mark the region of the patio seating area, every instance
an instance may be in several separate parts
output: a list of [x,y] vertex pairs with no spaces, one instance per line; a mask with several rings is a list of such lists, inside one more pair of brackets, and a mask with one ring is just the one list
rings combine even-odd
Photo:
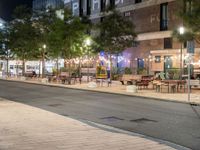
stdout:
[[[62,80],[52,80],[50,83],[48,79],[44,82],[43,80],[45,79],[37,78],[25,78],[21,79],[16,77],[14,78],[8,78],[5,80],[12,80],[37,84],[44,84],[54,86],[55,86],[78,89],[89,90],[93,91],[102,92],[121,94],[125,95],[138,96],[150,98],[167,100],[174,101],[184,102],[188,102],[187,97],[188,97],[187,88],[187,81],[185,80],[179,81],[181,80],[148,80],[142,79],[136,83],[132,89],[137,88],[134,92],[130,90],[128,91],[127,92],[127,87],[133,85],[128,85],[126,84],[122,85],[120,81],[112,81],[112,84],[109,83],[110,81],[103,79],[101,80],[93,78],[90,78],[90,82],[87,82],[87,78],[85,77],[81,78],[81,82],[78,82],[78,78],[77,77],[77,82],[73,82],[71,79],[72,83],[73,84],[64,83],[63,85]],[[191,82],[192,84],[191,89],[191,102],[199,103],[200,105],[200,87],[196,85],[197,81],[193,82]],[[88,86],[91,82],[93,86]],[[108,83],[110,84],[108,87]]]

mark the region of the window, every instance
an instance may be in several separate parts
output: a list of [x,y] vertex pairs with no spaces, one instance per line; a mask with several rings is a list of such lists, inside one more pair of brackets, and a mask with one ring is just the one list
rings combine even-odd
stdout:
[[101,0],[101,12],[104,12],[106,8],[106,0]]
[[168,29],[168,3],[163,3],[165,4],[161,4],[160,7],[160,30],[163,31]]
[[185,0],[184,3],[184,10],[183,8],[184,12],[185,13],[191,13],[193,8],[193,4],[192,0]]
[[87,15],[91,15],[91,0],[87,0]]
[[161,61],[161,56],[155,56],[155,63],[160,63]]
[[164,70],[166,73],[167,69],[173,68],[172,67],[173,65],[172,56],[164,56]]
[[172,47],[172,38],[164,38],[164,49],[171,49]]
[[83,16],[83,0],[79,0],[79,15],[82,16]]
[[110,7],[113,8],[115,7],[115,0],[110,0]]
[[137,60],[137,64],[139,65],[137,65],[138,69],[144,69],[144,59],[138,58]]
[[141,3],[143,1],[141,0],[135,0],[135,5],[137,3]]

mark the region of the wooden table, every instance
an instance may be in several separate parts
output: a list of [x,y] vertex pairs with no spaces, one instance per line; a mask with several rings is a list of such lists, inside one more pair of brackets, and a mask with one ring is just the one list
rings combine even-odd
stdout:
[[184,86],[184,93],[185,91],[185,85],[186,81],[184,80],[163,80],[160,82],[167,84],[168,86],[168,94],[169,92],[170,88],[169,90],[170,86],[171,85],[175,85],[178,93],[179,89],[180,86],[180,89],[183,84]]

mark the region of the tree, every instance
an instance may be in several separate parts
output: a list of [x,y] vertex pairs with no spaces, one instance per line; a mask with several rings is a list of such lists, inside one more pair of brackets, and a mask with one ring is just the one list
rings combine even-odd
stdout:
[[24,5],[20,5],[22,6],[17,6],[15,10],[13,15],[14,19],[10,24],[10,47],[15,55],[23,61],[23,68],[22,73],[24,76],[25,70],[25,64],[26,60],[30,59],[34,59],[36,54],[35,53],[36,35],[36,33],[32,23],[31,20],[32,13],[30,8],[29,8]]
[[[33,24],[34,27],[37,35],[36,41],[37,41],[35,46],[36,48],[37,58],[42,60],[42,78],[46,77],[45,76],[45,58],[48,57],[50,48],[48,44],[49,37],[49,33],[51,33],[51,29],[50,29],[52,24],[56,21],[56,15],[55,10],[54,10],[50,8],[49,9],[41,11],[34,12],[34,17],[32,18]],[[59,44],[57,43],[54,44],[55,47],[55,44]]]
[[[114,11],[110,12],[110,15],[106,16],[105,17],[102,22],[97,25],[97,29],[99,30],[99,34],[96,38],[96,43],[100,44],[99,45],[99,49],[102,50],[102,49],[107,52],[110,56],[110,69],[111,69],[112,69],[112,60],[111,55],[113,54],[117,54],[121,52],[126,48],[131,47],[136,36],[135,30],[134,29],[135,27],[133,23],[128,19],[122,16],[120,12],[116,10],[112,10]],[[110,73],[110,77],[111,77],[111,75]],[[111,74],[111,71],[111,70],[110,71]]]
[[[71,12],[67,9],[65,9],[64,12],[64,17],[63,19],[57,18],[53,21],[50,27],[50,31],[48,35],[49,36],[48,41],[51,51],[50,53],[55,56],[57,57],[60,56],[65,59],[70,59],[81,56],[83,54],[82,51],[82,46],[84,42],[86,34],[86,27],[85,23],[82,22],[81,18],[73,16],[72,16]],[[70,69],[71,64],[69,64],[69,73],[71,69],[71,67]]]
[[180,7],[181,8],[179,12],[179,16],[182,20],[183,19],[184,26],[186,26],[187,30],[185,35],[186,39],[195,39],[199,44],[200,42],[200,5],[199,0],[181,0]]
[[2,29],[0,31],[0,58],[7,61],[6,65],[7,65],[6,69],[7,67],[6,72],[7,76],[9,76],[9,61],[11,57],[12,59],[13,55],[9,47],[10,39],[10,34],[8,25],[6,23],[6,26]]

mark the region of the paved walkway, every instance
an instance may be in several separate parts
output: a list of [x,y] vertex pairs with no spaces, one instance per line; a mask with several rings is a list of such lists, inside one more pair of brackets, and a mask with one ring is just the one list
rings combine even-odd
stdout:
[[87,124],[59,115],[26,105],[6,100],[0,98],[0,150],[172,150],[176,149],[185,150],[187,149],[182,147],[168,143],[151,138],[136,134],[131,135],[122,133],[111,132],[87,125]]
[[[103,87],[92,88],[88,88],[87,83],[80,84],[78,83],[74,85],[59,84],[53,83],[41,83],[40,81],[36,80],[26,80],[21,82],[27,82],[32,83],[49,85],[54,86],[66,87],[70,88],[88,90],[101,92],[105,92],[112,93],[121,94],[133,96],[138,96],[157,99],[181,102],[185,102],[188,103],[188,96],[187,92],[185,93],[166,93],[168,92],[163,93],[157,92],[154,90],[153,91],[151,86],[150,84],[149,89],[145,90],[138,90],[138,92],[136,93],[130,93],[126,92],[126,86],[124,85],[120,85],[122,84],[118,81],[113,82],[112,86],[111,87],[107,87],[106,83]],[[192,89],[191,98],[190,102],[200,104],[200,89],[195,89],[197,90]],[[13,78],[12,78],[8,80],[14,80],[19,81],[19,79]],[[166,89],[162,91],[167,91],[167,89]]]

